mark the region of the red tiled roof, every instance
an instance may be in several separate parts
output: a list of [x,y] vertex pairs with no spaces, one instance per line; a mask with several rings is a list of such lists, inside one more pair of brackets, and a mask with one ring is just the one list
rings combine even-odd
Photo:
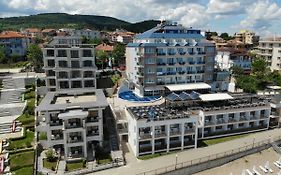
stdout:
[[41,33],[48,33],[56,30],[54,29],[45,29],[41,31],[43,32]]
[[40,29],[36,28],[28,28],[24,31],[26,31],[30,33],[40,33],[42,31]]
[[95,47],[97,49],[95,50],[108,51],[113,51],[113,46],[105,44],[104,42],[103,44],[101,44]]
[[1,33],[0,34],[0,38],[24,38],[27,37],[23,35],[18,32],[12,31],[5,31]]

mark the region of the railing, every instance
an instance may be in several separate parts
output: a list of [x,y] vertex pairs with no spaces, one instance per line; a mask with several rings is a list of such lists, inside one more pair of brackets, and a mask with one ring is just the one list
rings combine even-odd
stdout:
[[150,139],[152,136],[149,134],[142,134],[144,135],[139,135],[139,139],[141,140],[146,139]]
[[[219,153],[215,154],[211,154],[211,155],[188,161],[178,163],[156,169],[136,174],[139,175],[158,175],[167,173],[175,171],[180,169],[192,167],[198,165],[212,161],[218,160],[223,158],[228,157],[235,155],[239,153],[245,152],[244,156],[248,155],[250,152],[251,154],[250,150],[254,150],[253,153],[267,148],[270,147],[273,142],[281,140],[281,136],[270,139],[266,139],[262,141],[258,142],[254,142],[245,146]],[[206,169],[206,167],[201,168],[203,169],[198,169],[197,172],[198,172],[202,171]],[[241,158],[243,156],[239,157],[237,155],[237,158]],[[248,150],[249,152],[248,154],[246,153]],[[235,160],[235,158],[232,159]]]

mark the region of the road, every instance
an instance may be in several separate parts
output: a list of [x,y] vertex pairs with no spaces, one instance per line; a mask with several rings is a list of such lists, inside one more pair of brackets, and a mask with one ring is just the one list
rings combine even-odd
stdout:
[[[227,151],[248,145],[254,142],[258,142],[267,139],[281,136],[281,129],[273,129],[275,130],[270,130],[256,133],[248,135],[248,136],[230,141],[217,144],[206,147],[194,149],[191,149],[180,152],[177,153],[178,157],[177,163],[193,160],[199,158],[205,157],[210,155]],[[147,171],[153,170],[174,164],[175,164],[176,158],[175,153],[147,160],[138,160],[133,157],[131,153],[126,153],[126,158],[130,160],[126,166],[110,169],[98,172],[92,173],[90,174],[97,175],[124,175],[131,174],[129,175],[141,173]]]

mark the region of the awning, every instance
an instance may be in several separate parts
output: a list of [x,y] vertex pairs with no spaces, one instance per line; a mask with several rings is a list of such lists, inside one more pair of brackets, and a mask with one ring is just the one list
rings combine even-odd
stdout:
[[216,93],[212,94],[205,94],[199,95],[199,98],[203,101],[213,101],[224,100],[233,99],[233,97],[226,93]]
[[201,83],[192,83],[184,84],[168,85],[164,86],[171,91],[179,91],[192,90],[205,89],[209,89],[212,87],[206,83],[199,82]]
[[147,91],[156,91],[159,90],[157,91],[164,90],[164,87],[158,86],[152,86],[150,87],[145,87],[144,90]]

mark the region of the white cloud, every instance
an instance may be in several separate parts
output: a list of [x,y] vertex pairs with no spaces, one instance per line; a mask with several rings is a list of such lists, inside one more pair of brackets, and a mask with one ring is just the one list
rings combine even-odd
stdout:
[[240,5],[241,5],[239,1],[220,0],[210,0],[209,4],[208,5],[208,11],[209,13],[226,14],[227,14],[242,10]]
[[272,3],[268,0],[259,0],[250,7],[247,8],[247,14],[246,18],[241,21],[240,24],[241,28],[242,26],[245,27],[250,28],[254,30],[256,30],[261,33],[268,30],[274,23],[281,19],[281,7],[276,4],[277,3]]

